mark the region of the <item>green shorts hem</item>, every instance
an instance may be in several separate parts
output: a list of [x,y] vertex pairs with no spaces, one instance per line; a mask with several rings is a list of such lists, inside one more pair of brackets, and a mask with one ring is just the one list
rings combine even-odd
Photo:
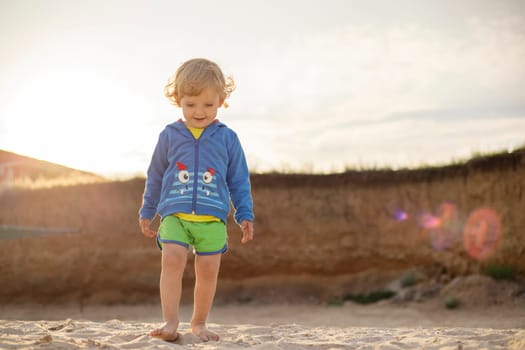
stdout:
[[188,221],[172,215],[163,218],[160,225],[156,240],[157,247],[162,250],[162,244],[177,244],[186,248],[192,245],[194,249],[195,254],[200,255],[212,255],[225,253],[228,249],[228,244],[226,226],[223,221],[196,222]]
[[[187,244],[183,242],[172,240],[161,240],[158,235],[156,238],[156,244],[158,248],[158,249],[162,251],[162,244],[166,243],[171,244],[176,244],[182,246],[186,248],[189,248],[189,244]],[[195,255],[201,255],[203,256],[208,255],[223,254],[227,252],[228,248],[228,244],[226,242],[224,246],[224,247],[216,251],[203,252],[199,252],[194,250]]]

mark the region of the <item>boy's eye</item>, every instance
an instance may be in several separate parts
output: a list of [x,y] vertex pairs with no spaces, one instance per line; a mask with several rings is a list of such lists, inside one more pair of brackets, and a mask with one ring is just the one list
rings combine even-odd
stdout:
[[186,107],[192,107],[195,105],[192,103],[186,103]]
[[207,102],[206,107],[213,107],[213,104],[212,103],[208,103]]

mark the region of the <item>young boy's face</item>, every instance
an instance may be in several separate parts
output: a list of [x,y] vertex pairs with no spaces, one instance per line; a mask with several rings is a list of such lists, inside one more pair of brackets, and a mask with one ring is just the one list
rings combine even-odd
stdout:
[[192,96],[185,95],[180,99],[180,103],[187,126],[195,128],[205,128],[213,122],[217,114],[218,108],[222,106],[223,101],[216,90],[210,87],[205,87],[200,95]]

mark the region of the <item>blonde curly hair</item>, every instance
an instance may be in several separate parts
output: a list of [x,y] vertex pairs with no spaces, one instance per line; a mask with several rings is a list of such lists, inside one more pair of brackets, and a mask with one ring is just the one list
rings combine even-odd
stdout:
[[219,66],[215,63],[209,60],[201,58],[194,58],[183,63],[169,80],[164,89],[165,95],[171,103],[179,107],[181,98],[185,95],[192,96],[197,96],[207,87],[211,87],[216,89],[225,108],[229,106],[225,101],[235,88],[235,83],[232,77],[225,77]]

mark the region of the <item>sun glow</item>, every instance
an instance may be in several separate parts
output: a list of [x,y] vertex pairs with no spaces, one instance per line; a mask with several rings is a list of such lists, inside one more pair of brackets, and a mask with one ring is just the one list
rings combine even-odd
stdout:
[[[107,169],[113,168],[116,161],[121,162],[123,174],[127,169],[124,158],[116,159],[120,147],[118,134],[138,132],[134,129],[129,104],[122,102],[133,100],[131,93],[117,81],[98,72],[91,71],[86,67],[81,67],[70,64],[34,72],[9,90],[9,100],[6,113],[9,117],[7,125],[10,132],[4,136],[15,152],[79,169],[91,171],[107,175]],[[122,124],[124,118],[130,123]]]

